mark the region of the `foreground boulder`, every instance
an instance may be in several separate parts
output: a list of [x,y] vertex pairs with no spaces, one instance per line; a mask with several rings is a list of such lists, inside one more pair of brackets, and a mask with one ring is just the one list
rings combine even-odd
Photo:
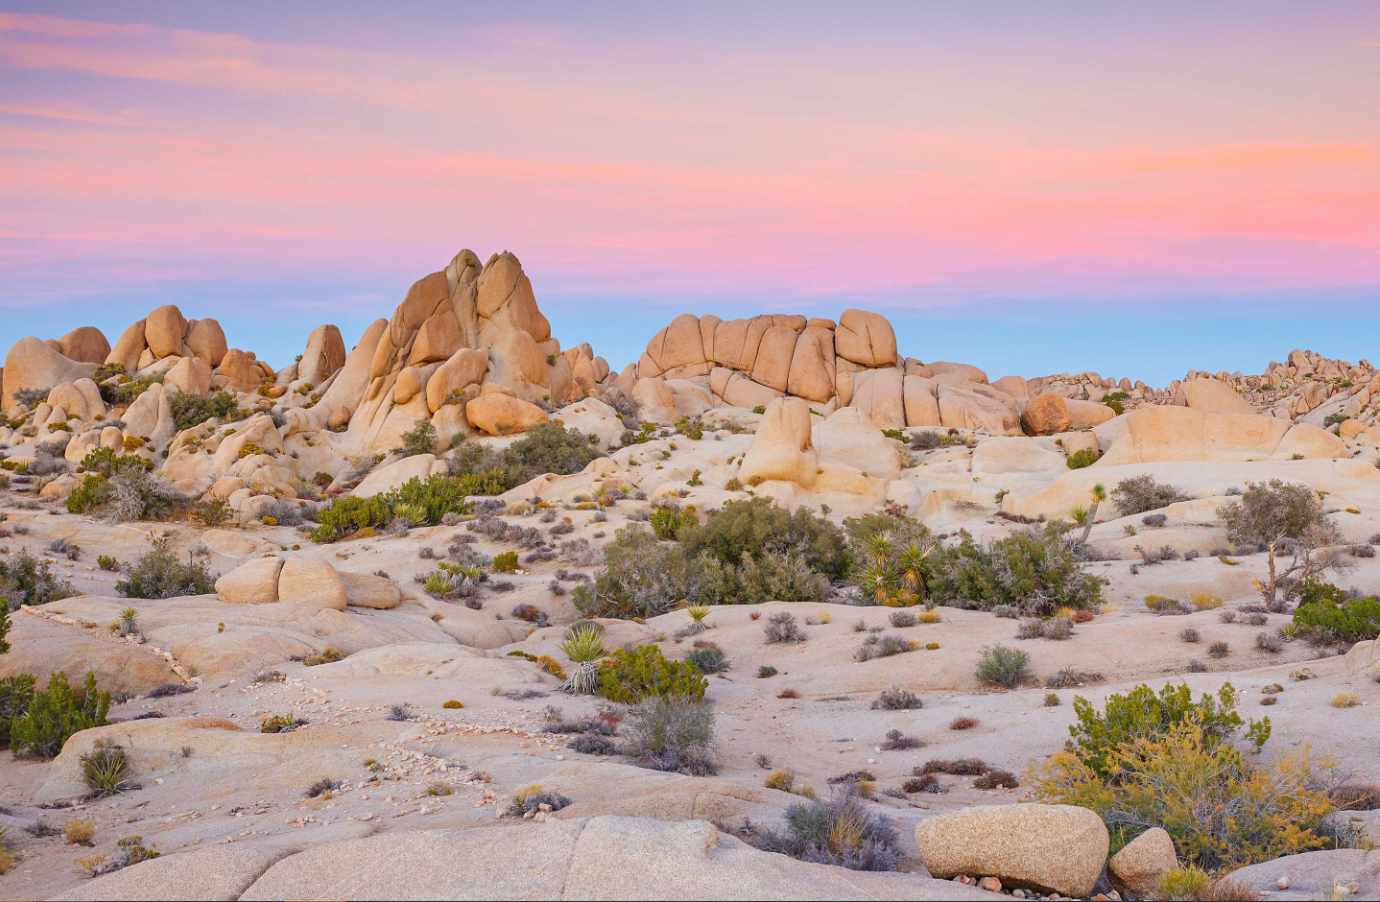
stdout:
[[1099,815],[1079,806],[1032,804],[1004,806],[981,806],[961,810],[924,820],[916,827],[916,840],[924,865],[935,878],[948,879],[961,875],[997,877],[1005,887],[1084,897],[1090,894],[1102,870],[1109,847],[1109,835]]
[[296,898],[394,899],[475,898],[508,899],[832,899],[981,899],[994,897],[968,887],[907,874],[876,874],[801,862],[782,855],[761,852],[701,821],[664,822],[622,817],[597,817],[586,820],[555,820],[537,824],[387,833],[310,848],[272,865],[240,898],[244,900]]
[[1153,898],[1163,878],[1179,866],[1172,838],[1163,828],[1155,827],[1141,834],[1120,850],[1108,863],[1108,875],[1113,885],[1125,898]]

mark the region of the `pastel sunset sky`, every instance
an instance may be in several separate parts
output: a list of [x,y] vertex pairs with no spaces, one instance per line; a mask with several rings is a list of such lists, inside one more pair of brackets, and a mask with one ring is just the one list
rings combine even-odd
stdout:
[[993,377],[1090,369],[1162,385],[1192,367],[1258,372],[1296,346],[1353,360],[1380,355],[1380,2],[735,4],[15,2],[0,0],[0,353],[23,334],[51,337],[90,322],[111,336],[158,304],[178,303],[189,317],[217,316],[232,342],[282,366],[301,350],[311,326],[335,321],[350,344],[373,318],[389,316],[412,280],[444,266],[459,248],[519,255],[562,342],[588,341],[616,367],[635,359],[654,331],[681,311],[736,316],[775,310],[829,316],[859,305],[891,317],[906,355],[977,363]]

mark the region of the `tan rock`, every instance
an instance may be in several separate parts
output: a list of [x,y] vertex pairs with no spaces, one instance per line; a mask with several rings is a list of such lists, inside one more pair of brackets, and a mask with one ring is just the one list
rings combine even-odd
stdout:
[[311,558],[295,557],[284,561],[277,583],[278,600],[283,603],[310,604],[341,611],[346,609],[348,598],[344,581],[332,565],[323,560]]
[[537,308],[531,284],[516,256],[506,251],[490,260],[476,280],[477,292],[476,300],[478,316],[494,321],[495,326],[524,330],[537,342],[546,341],[550,336],[550,324]]
[[1077,399],[1069,399],[1065,402],[1071,416],[1070,428],[1077,430],[1093,428],[1112,419],[1116,416],[1115,412],[1107,405],[1092,401]]
[[303,356],[298,366],[298,378],[314,385],[319,386],[346,364],[347,354],[340,331],[335,325],[327,324],[319,326],[310,333]]
[[394,490],[414,478],[425,480],[438,471],[443,472],[446,468],[445,462],[439,462],[434,454],[419,454],[399,459],[376,469],[365,477],[351,493],[360,498],[368,498]]
[[104,363],[110,351],[109,342],[100,330],[91,326],[82,326],[64,335],[57,340],[59,353],[76,362],[100,364]]
[[865,412],[879,429],[901,429],[907,424],[903,399],[903,379],[901,371],[893,366],[863,371],[855,374],[853,391],[849,406]]
[[48,402],[55,407],[61,406],[68,415],[77,417],[84,421],[91,421],[97,416],[106,414],[105,405],[94,382],[89,379],[80,379],[73,382],[65,382],[53,387],[48,396]]
[[1198,378],[1182,382],[1174,395],[1174,404],[1210,414],[1229,414],[1250,415],[1256,412],[1230,385],[1212,378]]
[[1274,450],[1274,459],[1294,459],[1298,457],[1310,459],[1346,458],[1352,456],[1342,439],[1331,433],[1310,424],[1300,423],[1289,429]]
[[639,379],[633,389],[632,398],[642,405],[642,415],[645,420],[666,425],[674,424],[680,417],[673,390],[666,382],[660,379]]
[[959,428],[995,435],[1022,435],[1019,415],[1014,401],[1003,393],[997,392],[1005,401],[995,399],[976,390],[983,387],[976,383],[960,381],[939,381],[939,406],[941,425],[947,428]]
[[794,352],[798,337],[798,333],[787,325],[772,325],[763,334],[758,347],[751,376],[754,382],[781,392],[786,391],[792,367]]
[[1103,868],[1109,846],[1109,835],[1100,817],[1092,811],[1077,806],[1030,804],[972,807],[925,819],[916,827],[916,839],[923,863],[932,876],[942,879],[979,874],[997,877],[1005,887],[1031,889],[1044,893],[1058,893],[1082,898],[1090,894]]
[[348,606],[376,609],[389,609],[397,607],[401,600],[401,592],[392,581],[373,574],[362,573],[339,572],[345,588]]
[[1061,396],[1050,394],[1041,394],[1030,400],[1021,416],[1021,421],[1026,433],[1030,435],[1041,435],[1046,436],[1068,431],[1072,422],[1072,417],[1068,405]]
[[1179,866],[1173,841],[1167,831],[1156,826],[1141,834],[1125,846],[1111,858],[1107,865],[1108,876],[1116,890],[1125,898],[1149,899],[1154,898],[1162,879]]
[[483,382],[488,363],[488,351],[461,347],[432,374],[426,385],[427,402],[430,410],[434,413],[450,401],[461,395],[465,387]]
[[850,308],[842,313],[835,331],[835,350],[837,355],[867,367],[892,366],[896,364],[896,339],[891,324],[881,314]]
[[423,372],[415,367],[410,366],[404,368],[398,375],[394,388],[393,399],[395,404],[405,404],[425,389],[425,381]]
[[906,425],[910,427],[933,427],[941,425],[940,413],[938,403],[938,386],[931,379],[909,374],[903,377],[903,401]]
[[744,455],[738,478],[750,485],[754,479],[789,481],[808,489],[815,483],[819,466],[818,455],[812,443],[812,425],[808,402],[797,398],[778,398],[767,405],[751,444]]
[[764,407],[772,401],[782,397],[782,393],[754,382],[748,377],[723,367],[717,367],[710,373],[710,386],[712,391],[722,397],[728,406],[738,407],[750,410],[760,406]]
[[191,326],[186,339],[186,347],[196,357],[212,368],[218,367],[222,362],[228,350],[225,334],[217,320],[208,318],[199,320]]
[[0,405],[7,409],[17,403],[14,394],[23,389],[50,389],[59,384],[92,377],[97,365],[70,360],[36,337],[25,337],[16,342],[10,349],[5,359],[5,364],[0,374],[0,397],[4,402]]
[[927,365],[934,375],[953,375],[965,381],[983,384],[988,384],[987,374],[979,368],[971,365],[942,361],[934,361]]
[[257,389],[262,380],[262,371],[255,365],[255,361],[244,352],[238,349],[230,349],[223,357],[214,377],[215,384],[235,392],[251,392]]
[[446,307],[425,321],[418,332],[408,359],[409,365],[414,366],[428,362],[447,360],[463,346],[463,338],[455,318],[448,307]]
[[106,358],[105,363],[122,365],[128,375],[132,375],[136,370],[141,353],[147,348],[145,337],[146,320],[141,319],[130,325],[120,336]]
[[706,359],[699,319],[691,314],[684,314],[677,317],[666,327],[657,333],[648,344],[646,352],[663,372],[682,366],[705,363]]
[[901,456],[898,444],[882,434],[869,415],[858,407],[841,408],[812,428],[812,442],[821,461],[855,468],[870,477],[892,480],[900,478]]
[[1028,381],[1021,377],[1012,375],[1003,377],[992,383],[993,387],[1005,392],[1017,398],[1031,398]]
[[545,422],[548,418],[545,411],[533,404],[511,396],[498,393],[483,394],[466,404],[466,416],[472,426],[490,435],[506,435],[525,431],[528,427]]
[[181,353],[189,324],[176,305],[164,305],[151,312],[147,319],[145,329],[145,340],[150,351],[159,359]]
[[211,392],[213,374],[210,364],[199,357],[182,357],[165,375],[165,384],[175,387],[183,393],[201,396],[207,395]]
[[820,403],[827,402],[835,393],[835,365],[834,336],[832,330],[810,325],[799,336],[795,343],[785,392]]
[[278,587],[279,576],[284,564],[282,559],[274,557],[249,561],[217,579],[215,586],[217,595],[222,602],[234,604],[265,604],[279,602]]

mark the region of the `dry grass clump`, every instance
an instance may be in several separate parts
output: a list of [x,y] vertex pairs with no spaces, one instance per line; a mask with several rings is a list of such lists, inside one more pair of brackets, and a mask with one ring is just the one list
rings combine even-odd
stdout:
[[955,731],[963,731],[971,729],[979,725],[979,719],[969,716],[960,716],[951,721],[948,728]]

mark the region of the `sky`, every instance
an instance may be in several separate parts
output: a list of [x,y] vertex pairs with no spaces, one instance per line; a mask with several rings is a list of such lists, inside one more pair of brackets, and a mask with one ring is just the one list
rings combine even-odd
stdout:
[[1163,385],[1192,368],[1257,373],[1298,346],[1354,361],[1380,351],[1380,2],[1058,3],[365,3],[0,2],[0,354],[22,335],[56,336],[87,323],[111,337],[161,303],[222,321],[230,341],[281,367],[300,351],[315,324],[336,322],[350,345],[375,318],[389,317],[413,280],[443,267],[459,249],[515,252],[564,345],[588,341],[617,368],[635,359],[658,328],[683,311],[733,317],[780,311],[832,317],[855,305],[890,317],[904,355],[976,363],[995,377],[1089,370]]

